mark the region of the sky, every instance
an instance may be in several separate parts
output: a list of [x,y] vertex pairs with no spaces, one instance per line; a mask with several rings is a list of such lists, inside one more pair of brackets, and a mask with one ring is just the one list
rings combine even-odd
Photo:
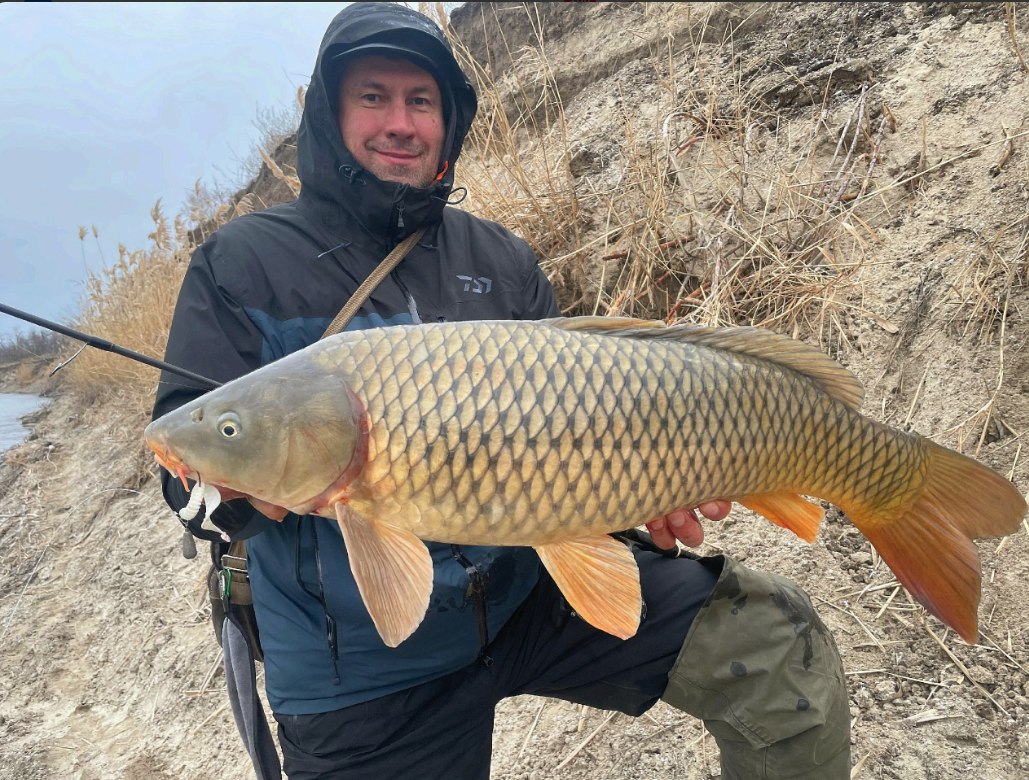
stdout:
[[[75,316],[88,270],[97,271],[117,261],[119,242],[131,250],[147,248],[151,209],[160,197],[169,220],[182,209],[197,179],[212,187],[232,187],[243,184],[241,170],[261,137],[260,114],[293,112],[297,87],[307,86],[323,31],[346,3],[0,3],[0,302],[63,323]],[[0,340],[34,330],[34,326],[0,313]],[[79,240],[79,225],[88,230],[85,242]]]

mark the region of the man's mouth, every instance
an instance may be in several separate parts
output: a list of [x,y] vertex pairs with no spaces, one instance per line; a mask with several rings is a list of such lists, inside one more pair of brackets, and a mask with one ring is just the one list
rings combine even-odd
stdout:
[[422,155],[419,153],[413,153],[408,151],[392,150],[387,150],[373,149],[374,152],[392,162],[401,163],[412,161],[417,159]]

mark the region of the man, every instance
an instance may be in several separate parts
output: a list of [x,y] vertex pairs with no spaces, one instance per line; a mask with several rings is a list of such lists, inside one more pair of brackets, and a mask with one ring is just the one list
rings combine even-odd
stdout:
[[[789,581],[748,570],[726,558],[679,558],[636,546],[646,610],[637,635],[626,642],[596,630],[571,613],[531,549],[432,545],[434,589],[426,618],[414,634],[394,650],[384,646],[360,600],[337,525],[317,517],[297,517],[280,508],[233,499],[214,512],[214,522],[235,539],[246,538],[253,598],[265,660],[267,696],[275,715],[287,774],[292,778],[488,778],[494,706],[503,697],[530,692],[639,715],[661,698],[704,719],[722,749],[723,778],[849,779],[849,713],[838,653],[806,596]],[[362,2],[348,7],[333,20],[324,37],[311,81],[298,138],[299,200],[229,222],[196,251],[184,280],[169,339],[167,360],[217,380],[226,381],[316,341],[344,302],[398,242],[421,227],[427,230],[420,242],[370,297],[350,328],[451,320],[544,318],[559,315],[552,291],[528,245],[499,226],[447,206],[460,149],[476,109],[476,97],[440,30],[425,17],[401,5]],[[699,543],[703,533],[692,511],[683,509],[649,523],[654,539],[661,547]],[[201,393],[168,375],[158,391],[155,418]],[[187,503],[184,488],[165,472],[164,495],[175,510]],[[465,290],[460,277],[489,278],[489,291]],[[701,507],[715,520],[729,511],[724,501]]]

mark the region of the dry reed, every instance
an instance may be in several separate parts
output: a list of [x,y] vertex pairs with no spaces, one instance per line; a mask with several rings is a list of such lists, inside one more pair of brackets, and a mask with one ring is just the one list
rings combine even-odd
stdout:
[[[540,5],[506,6],[507,19],[484,19],[501,32],[488,38],[487,57],[473,56],[446,22],[445,9],[437,3],[433,10],[452,38],[457,56],[476,83],[481,105],[458,170],[458,185],[469,187],[464,208],[511,228],[532,246],[554,285],[564,314],[598,314],[694,321],[710,325],[755,324],[816,342],[832,353],[846,350],[855,321],[869,321],[894,334],[897,327],[865,306],[863,290],[875,277],[868,261],[886,217],[935,171],[986,148],[1022,138],[1022,131],[932,165],[926,158],[924,120],[896,115],[869,83],[838,91],[805,108],[768,102],[750,83],[734,50],[733,27],[719,40],[706,25],[711,9],[648,4],[640,14],[688,33],[664,38],[646,60],[653,70],[636,89],[648,95],[648,111],[617,93],[608,119],[588,110],[586,97],[565,103],[560,90],[568,75],[555,69]],[[78,324],[88,331],[151,355],[162,355],[174,301],[189,254],[216,227],[234,216],[271,205],[248,191],[229,197],[198,184],[186,212],[170,224],[157,204],[150,249],[131,252],[122,247],[113,267],[89,278]],[[950,286],[951,323],[970,338],[987,339],[997,330],[1011,284],[1025,284],[1027,227],[1024,221],[979,242],[983,252],[953,264]],[[128,398],[122,405],[142,417],[149,409],[157,377],[152,370],[111,355],[87,350],[65,370],[71,387],[85,398],[116,393]],[[923,149],[915,169],[893,177],[880,164],[901,124],[915,129],[921,120]],[[299,182],[269,147],[258,151],[267,170],[295,193]],[[516,13],[525,14],[518,43],[504,35]],[[609,96],[600,83],[589,98],[595,103]],[[505,63],[501,69],[490,65],[495,55]],[[485,4],[476,14],[498,13]]]
[[[843,344],[849,317],[863,311],[856,273],[875,234],[871,226],[886,199],[866,197],[877,177],[876,162],[893,117],[881,102],[874,112],[866,90],[854,102],[845,129],[834,139],[822,125],[828,107],[811,112],[811,125],[787,138],[779,114],[747,93],[730,36],[719,46],[701,45],[699,35],[683,49],[669,45],[654,76],[663,94],[658,127],[625,108],[619,116],[618,174],[577,177],[570,166],[589,142],[572,137],[537,7],[525,10],[533,44],[514,51],[502,34],[493,42],[509,59],[500,79],[455,39],[457,55],[477,82],[482,110],[468,141],[469,154],[462,163],[464,178],[475,183],[466,207],[512,228],[535,248],[566,312],[694,320],[710,324],[751,323],[793,334],[812,333],[825,344]],[[815,152],[830,141],[838,148],[829,160]],[[648,7],[647,13],[681,13]],[[676,71],[691,62],[689,73]],[[492,21],[503,32],[502,20]]]

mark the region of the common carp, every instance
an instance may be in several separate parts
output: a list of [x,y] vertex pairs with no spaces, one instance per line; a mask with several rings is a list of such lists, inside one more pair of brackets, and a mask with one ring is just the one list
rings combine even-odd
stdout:
[[432,588],[432,561],[423,540],[460,544],[532,546],[574,610],[592,625],[621,638],[633,636],[640,621],[642,591],[630,549],[607,535],[713,498],[732,499],[813,542],[824,510],[802,496],[824,499],[845,511],[914,598],[971,644],[976,638],[981,569],[974,539],[1013,533],[1027,510],[1024,498],[1008,480],[966,456],[859,414],[863,388],[851,373],[813,347],[769,331],[748,327],[710,328],[622,318],[577,317],[542,321],[484,321],[405,326],[347,332],[325,339],[222,386],[150,423],[144,434],[159,463],[174,473],[233,490],[295,512],[337,518],[361,596],[385,644],[396,647],[421,624]]

